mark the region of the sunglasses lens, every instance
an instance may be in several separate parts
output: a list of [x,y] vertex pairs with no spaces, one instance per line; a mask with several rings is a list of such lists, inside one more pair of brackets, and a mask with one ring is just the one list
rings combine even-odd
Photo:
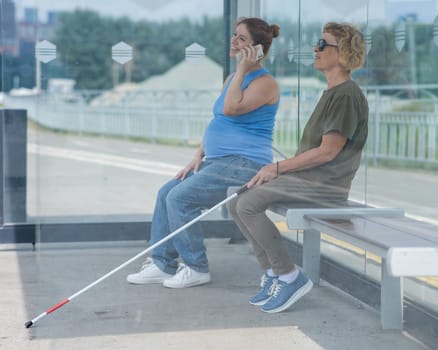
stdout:
[[324,39],[320,39],[318,42],[318,47],[319,51],[323,51],[325,48],[327,43],[326,42]]

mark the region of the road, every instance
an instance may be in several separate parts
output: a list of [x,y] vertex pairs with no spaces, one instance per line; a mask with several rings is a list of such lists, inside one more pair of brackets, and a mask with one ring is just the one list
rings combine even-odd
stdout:
[[[29,130],[28,137],[28,187],[27,204],[28,216],[64,216],[137,214],[152,213],[156,194],[160,186],[190,161],[195,149],[191,147],[169,146],[100,137],[90,137]],[[370,205],[382,207],[403,207],[408,215],[438,224],[438,173],[415,170],[399,170],[371,167],[361,167],[354,181],[350,197],[355,200],[364,201]]]

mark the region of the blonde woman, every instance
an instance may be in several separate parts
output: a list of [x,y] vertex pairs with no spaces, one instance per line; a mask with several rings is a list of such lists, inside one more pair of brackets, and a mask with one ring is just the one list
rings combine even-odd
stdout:
[[362,150],[367,139],[368,103],[360,88],[351,78],[351,71],[362,66],[365,58],[365,47],[363,35],[351,25],[346,23],[339,24],[330,22],[325,25],[321,37],[315,45],[314,68],[324,73],[327,83],[326,89],[317,104],[304,130],[298,150],[293,157],[263,166],[248,183],[250,190],[242,194],[228,205],[229,211],[244,235],[252,245],[263,272],[260,291],[249,300],[251,304],[261,306],[261,310],[270,313],[279,312],[288,308],[311,290],[313,285],[304,272],[296,267],[282,243],[281,236],[277,228],[264,212],[273,203],[287,203],[291,206],[328,206],[335,205],[347,199],[352,180],[359,166]]

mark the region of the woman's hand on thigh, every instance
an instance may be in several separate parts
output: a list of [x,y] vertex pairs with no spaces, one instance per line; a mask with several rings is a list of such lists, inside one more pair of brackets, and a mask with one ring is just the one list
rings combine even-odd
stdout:
[[274,162],[274,164],[270,164],[266,165],[260,169],[257,173],[247,184],[248,188],[268,182],[276,177],[277,177],[277,166]]

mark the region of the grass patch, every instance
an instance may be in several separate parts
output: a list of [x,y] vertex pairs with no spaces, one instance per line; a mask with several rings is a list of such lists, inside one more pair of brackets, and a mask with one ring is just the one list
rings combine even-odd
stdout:
[[435,102],[430,100],[423,100],[419,101],[413,101],[402,105],[396,106],[393,108],[394,112],[434,112],[435,110]]
[[381,167],[391,169],[406,169],[413,170],[430,171],[433,175],[437,175],[438,169],[438,163],[431,163],[418,161],[394,160],[389,159],[381,160],[377,160],[374,164],[374,162],[370,157],[368,160],[369,165]]

